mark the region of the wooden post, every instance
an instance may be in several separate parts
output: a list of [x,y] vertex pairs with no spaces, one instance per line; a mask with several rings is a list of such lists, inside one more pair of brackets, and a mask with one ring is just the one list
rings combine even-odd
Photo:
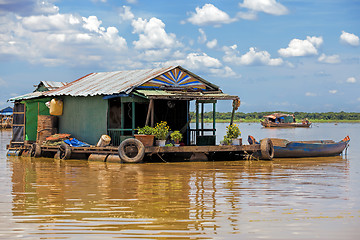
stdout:
[[215,130],[216,124],[215,126],[216,120],[215,112],[216,108],[216,103],[213,103],[213,135],[215,135]]
[[199,134],[199,131],[198,133],[199,127],[199,105],[197,101],[196,102],[196,138]]
[[146,120],[145,126],[148,126],[148,124],[149,126],[150,116],[152,112],[153,99],[150,99],[148,110]]
[[135,133],[135,127],[136,129],[135,124],[135,103],[133,98],[132,105],[132,135],[136,134]]
[[153,103],[151,107],[151,127],[154,127],[154,123],[155,125],[154,121],[155,115],[154,117],[154,112],[155,104],[154,99],[153,101],[152,99]]
[[202,135],[201,133],[202,137],[204,134],[204,130],[203,132],[204,126],[204,103],[201,103],[201,123]]
[[[124,129],[125,124],[124,121],[125,120],[124,113],[124,103],[122,101],[122,99],[120,104],[121,106],[121,124],[120,122],[121,129]],[[124,134],[124,132],[122,131],[120,131],[120,135],[123,136]]]

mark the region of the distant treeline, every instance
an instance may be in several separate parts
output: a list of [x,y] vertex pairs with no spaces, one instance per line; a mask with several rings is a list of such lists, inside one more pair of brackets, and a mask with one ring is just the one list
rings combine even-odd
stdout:
[[[351,121],[355,122],[360,121],[360,113],[350,112],[330,112],[318,113],[296,112],[289,112],[277,111],[286,114],[293,114],[298,122],[306,118],[311,121],[322,121],[326,122],[327,121],[331,122],[336,121]],[[257,121],[261,120],[265,116],[274,113],[274,112],[254,112],[250,113],[236,112],[235,114],[234,121]],[[215,115],[217,120],[225,122],[230,121],[231,117],[231,112],[216,112]],[[213,118],[213,112],[207,112],[203,114],[205,119],[209,120]],[[193,123],[195,120],[195,113],[192,111],[191,116]]]

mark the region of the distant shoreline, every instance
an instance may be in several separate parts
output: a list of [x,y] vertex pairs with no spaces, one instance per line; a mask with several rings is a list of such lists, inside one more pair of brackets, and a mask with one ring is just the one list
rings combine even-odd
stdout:
[[[360,123],[360,120],[332,120],[314,119],[308,119],[310,122],[315,123]],[[260,125],[260,120],[258,119],[234,119],[234,123],[259,123]],[[230,123],[230,119],[216,119],[216,123]],[[204,119],[204,123],[212,123],[212,119]],[[195,119],[191,121],[191,123],[195,123],[196,121]],[[300,121],[296,121],[300,123],[302,122]],[[200,119],[199,122],[201,121]]]

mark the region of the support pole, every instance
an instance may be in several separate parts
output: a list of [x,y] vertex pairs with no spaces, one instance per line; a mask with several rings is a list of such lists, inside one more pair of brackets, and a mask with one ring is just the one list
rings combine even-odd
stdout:
[[215,113],[216,109],[216,103],[213,103],[213,135],[215,135],[215,129],[216,125],[215,127],[216,121],[216,116],[215,115],[216,111]]
[[146,120],[145,126],[148,126],[150,121],[150,116],[152,112],[151,110],[153,103],[153,99],[150,99],[148,110]]
[[201,126],[202,132],[201,134],[203,137],[204,133],[204,129],[203,131],[204,127],[204,103],[201,103]]
[[[125,124],[124,120],[125,122],[124,111],[125,113],[124,108],[124,104],[121,100],[121,121],[120,126],[121,124],[121,129],[124,129]],[[121,137],[122,135],[123,137],[124,133],[122,130],[120,133]]]
[[151,107],[151,127],[154,127],[154,123],[155,125],[154,121],[155,115],[154,114],[154,110],[155,106],[154,99],[153,101],[152,99],[153,103]]
[[198,132],[199,128],[199,104],[196,100],[196,138],[199,134],[199,130]]
[[132,135],[136,134],[135,133],[135,103],[133,100],[132,105]]

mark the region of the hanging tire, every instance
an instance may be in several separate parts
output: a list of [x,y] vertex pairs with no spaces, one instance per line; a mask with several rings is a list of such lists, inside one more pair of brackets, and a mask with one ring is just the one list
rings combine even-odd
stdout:
[[145,148],[141,141],[138,140],[133,138],[129,138],[129,139],[124,140],[120,145],[118,149],[119,156],[122,161],[126,163],[137,163],[142,161],[144,157],[145,153]]
[[266,160],[272,160],[274,156],[274,149],[273,144],[271,140],[272,139],[266,138],[264,139],[262,139],[260,143],[261,157],[261,159]]
[[33,143],[35,144],[32,144],[30,151],[30,155],[31,157],[35,157],[36,158],[41,157],[42,152],[41,147],[39,144]]
[[62,159],[70,159],[71,155],[71,148],[68,144],[64,143],[61,143],[61,144],[59,148],[59,158]]

